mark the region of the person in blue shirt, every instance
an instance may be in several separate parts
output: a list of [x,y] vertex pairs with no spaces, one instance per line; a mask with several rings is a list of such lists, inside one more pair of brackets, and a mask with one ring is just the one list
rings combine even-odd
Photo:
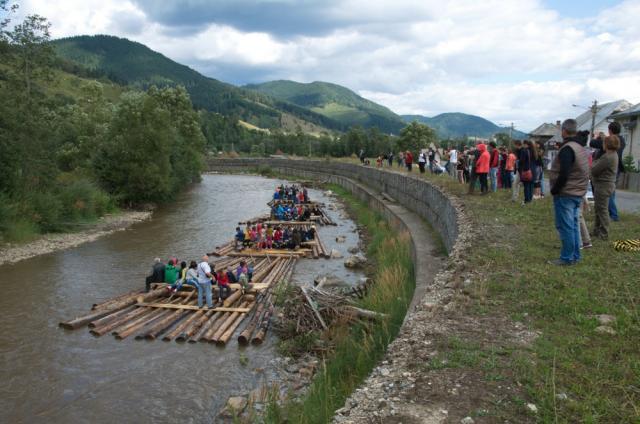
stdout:
[[244,242],[245,237],[243,232],[240,227],[236,227],[235,240],[235,250],[239,250],[239,246],[242,246]]

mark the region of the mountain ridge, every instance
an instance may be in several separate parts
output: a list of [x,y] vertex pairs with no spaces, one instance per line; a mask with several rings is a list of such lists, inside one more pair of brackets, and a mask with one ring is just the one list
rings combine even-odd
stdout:
[[[420,115],[401,115],[404,121],[408,123],[415,121],[422,123],[434,128],[440,137],[444,139],[449,138],[459,138],[467,136],[474,136],[484,138],[488,138],[498,133],[509,133],[510,127],[501,127],[486,119],[479,116],[458,112],[445,112],[432,117]],[[526,133],[514,129],[511,135],[515,138],[526,138]]]
[[52,44],[60,57],[76,66],[97,74],[101,74],[111,80],[138,88],[145,89],[152,85],[163,86],[183,85],[188,92],[195,107],[229,116],[235,116],[245,121],[262,128],[277,128],[281,126],[282,116],[288,114],[328,130],[343,131],[343,125],[311,110],[266,95],[243,89],[204,75],[185,65],[176,62],[143,44],[123,38],[107,35],[83,35],[52,40]]
[[249,84],[242,87],[246,89],[255,91],[275,97],[308,109],[349,126],[359,125],[366,128],[375,126],[383,132],[397,134],[405,125],[401,117],[386,107],[365,98],[348,88],[334,83],[319,81],[315,81],[308,83],[303,83],[290,80],[277,80],[256,84]]

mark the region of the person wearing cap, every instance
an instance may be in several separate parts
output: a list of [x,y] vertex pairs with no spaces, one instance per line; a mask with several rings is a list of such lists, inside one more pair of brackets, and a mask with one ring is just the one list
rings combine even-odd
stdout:
[[165,276],[165,266],[162,262],[160,258],[155,258],[153,268],[152,266],[152,271],[151,275],[147,276],[145,282],[145,291],[149,293],[151,283],[159,283],[164,282]]

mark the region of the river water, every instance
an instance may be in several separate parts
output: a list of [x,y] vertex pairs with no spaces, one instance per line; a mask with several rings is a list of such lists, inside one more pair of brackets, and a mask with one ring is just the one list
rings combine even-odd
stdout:
[[[229,396],[245,394],[261,384],[267,383],[275,376],[271,361],[275,356],[275,338],[271,332],[263,345],[240,348],[234,338],[224,349],[204,343],[188,344],[157,341],[115,340],[110,334],[99,338],[92,337],[86,328],[71,331],[60,329],[57,323],[86,313],[91,304],[143,286],[154,257],[187,259],[195,259],[231,238],[237,222],[265,213],[274,187],[284,181],[251,176],[205,175],[202,182],[179,196],[176,202],[157,211],[151,220],[72,249],[41,256],[1,267],[0,324],[0,423],[25,423],[214,422]],[[336,211],[328,211],[339,227],[320,227],[319,232],[327,247],[339,249],[343,254],[358,242],[355,225]],[[319,273],[332,273],[354,282],[359,275],[348,273],[342,265],[342,260],[304,260],[299,262],[293,279],[306,284]],[[334,202],[318,190],[309,190],[313,200]],[[346,243],[334,243],[337,234],[348,236]],[[239,359],[241,353],[249,360],[244,366]]]

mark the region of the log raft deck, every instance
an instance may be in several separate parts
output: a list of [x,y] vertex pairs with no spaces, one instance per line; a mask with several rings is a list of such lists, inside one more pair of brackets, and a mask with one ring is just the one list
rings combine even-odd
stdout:
[[[221,346],[227,345],[234,333],[239,332],[237,339],[240,344],[261,344],[267,335],[273,310],[272,300],[274,289],[280,281],[289,281],[299,257],[328,257],[326,248],[316,233],[316,239],[311,242],[305,242],[299,250],[264,249],[260,250],[247,249],[237,252],[233,251],[233,242],[217,248],[216,253],[223,257],[213,263],[216,270],[234,269],[242,261],[252,261],[254,265],[253,287],[244,293],[239,284],[231,284],[231,293],[223,302],[215,303],[213,308],[198,308],[196,289],[185,284],[178,293],[170,293],[165,283],[154,284],[150,292],[145,293],[141,290],[135,290],[94,305],[89,313],[59,324],[62,328],[73,330],[87,326],[92,334],[97,337],[110,333],[117,339],[129,338],[153,340],[160,338],[165,341],[214,343]],[[306,230],[312,223],[292,222],[280,222],[285,225],[299,225]],[[217,298],[218,288],[213,286],[213,299]]]

